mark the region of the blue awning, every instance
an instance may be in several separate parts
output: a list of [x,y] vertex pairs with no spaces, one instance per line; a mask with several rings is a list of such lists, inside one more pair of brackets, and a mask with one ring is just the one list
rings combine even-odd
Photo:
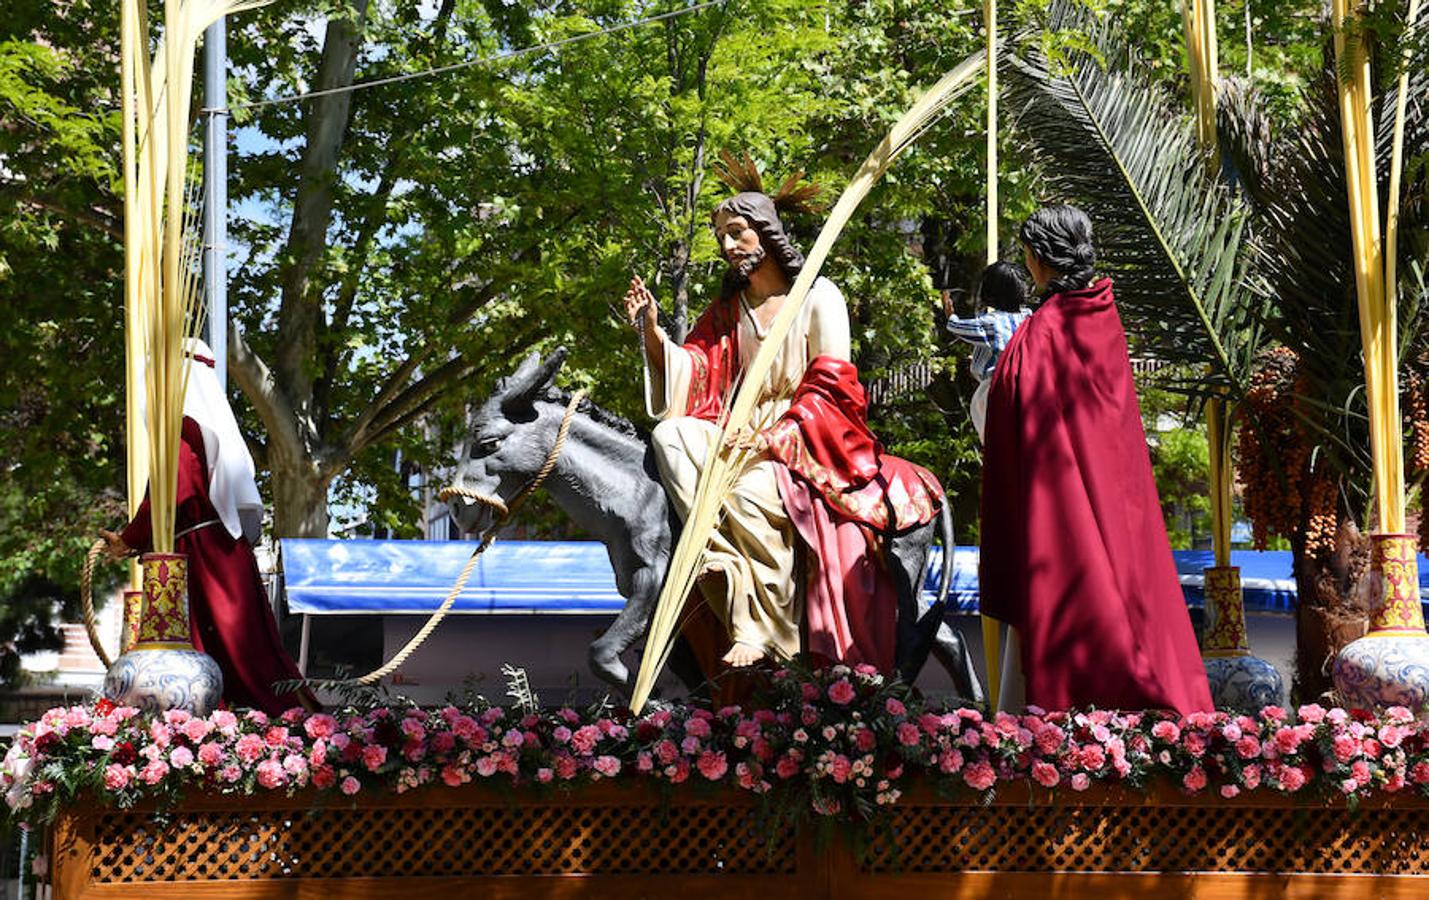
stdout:
[[[475,547],[470,542],[285,539],[279,542],[284,585],[289,611],[298,614],[427,614],[439,607]],[[604,546],[597,542],[563,541],[503,541],[495,543],[479,560],[452,613],[463,614],[615,614],[623,605]],[[1295,608],[1296,592],[1290,551],[1233,551],[1231,563],[1239,567],[1248,612],[1289,613]],[[955,552],[949,607],[961,613],[978,610],[978,549],[958,547]],[[1213,564],[1211,551],[1177,551],[1173,554],[1188,605],[1199,606],[1204,602],[1202,569]],[[934,548],[924,586],[924,602],[932,602],[941,572],[941,548]],[[1429,593],[1429,559],[1419,556],[1421,595]]]
[[[476,545],[470,542],[446,541],[282,539],[279,543],[284,586],[289,612],[303,614],[428,614],[441,605]],[[615,614],[624,605],[605,548],[599,542],[497,541],[480,558],[452,610],[454,614]]]

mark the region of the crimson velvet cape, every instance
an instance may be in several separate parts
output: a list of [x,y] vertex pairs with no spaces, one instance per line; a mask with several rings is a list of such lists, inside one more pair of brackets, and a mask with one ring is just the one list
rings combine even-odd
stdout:
[[[231,706],[256,708],[273,715],[312,700],[304,695],[275,693],[273,683],[302,677],[282,646],[273,615],[269,607],[252,547],[246,539],[234,538],[221,523],[209,497],[209,475],[201,429],[191,417],[183,418],[177,487],[176,552],[187,555],[190,614],[194,645],[217,660],[224,677],[224,700]],[[132,521],[120,534],[128,546],[145,553],[152,548],[150,501],[147,495]],[[202,522],[211,524],[183,533]]]
[[1054,294],[1019,328],[998,361],[990,390],[983,469],[980,586],[982,611],[1019,630],[1027,703],[1049,709],[1083,708],[1172,709],[1182,713],[1212,709],[1207,680],[1173,562],[1148,453],[1124,333],[1108,278],[1085,289]]
[[[806,648],[818,663],[870,664],[887,673],[894,669],[897,590],[881,556],[879,535],[924,525],[936,514],[943,494],[937,480],[928,470],[886,453],[866,425],[867,399],[853,363],[830,356],[818,356],[810,361],[787,411],[767,432],[770,455],[778,466],[780,496],[809,555],[805,611]],[[740,363],[737,298],[718,298],[702,315],[682,347],[690,353],[693,371],[685,415],[717,422],[738,375]]]

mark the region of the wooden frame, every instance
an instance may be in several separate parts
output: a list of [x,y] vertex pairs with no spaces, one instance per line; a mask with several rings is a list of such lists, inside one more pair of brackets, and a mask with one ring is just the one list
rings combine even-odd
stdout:
[[53,867],[57,898],[64,900],[199,898],[512,898],[868,898],[1057,898],[1061,897],[1336,898],[1420,896],[1429,885],[1415,876],[1429,874],[1429,802],[1415,798],[1363,804],[1357,809],[1271,797],[1224,799],[1098,789],[1082,793],[1002,789],[991,804],[971,795],[946,800],[916,788],[895,808],[890,831],[857,851],[843,838],[789,833],[766,848],[751,796],[690,785],[666,799],[646,786],[610,782],[569,793],[555,791],[503,796],[483,786],[437,787],[392,796],[195,797],[156,822],[151,811],[85,807],[67,812],[55,825]]

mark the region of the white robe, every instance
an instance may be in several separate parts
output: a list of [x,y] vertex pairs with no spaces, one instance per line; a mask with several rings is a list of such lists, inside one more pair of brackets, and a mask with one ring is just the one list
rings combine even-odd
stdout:
[[[780,496],[775,462],[760,456],[744,466],[724,504],[720,520],[706,550],[699,583],[703,597],[728,629],[731,640],[759,649],[777,659],[799,652],[802,597],[795,578],[795,532]],[[652,442],[663,483],[681,519],[686,518],[696,495],[698,480],[720,429],[713,423],[685,415],[693,370],[690,353],[663,335],[665,363],[663,372],[645,371],[646,412],[662,420],[653,431]],[[758,430],[772,426],[786,410],[811,361],[821,355],[850,360],[849,320],[845,301],[834,283],[819,277],[811,289],[774,362],[751,421]],[[747,369],[767,336],[741,297],[738,334],[740,370]]]

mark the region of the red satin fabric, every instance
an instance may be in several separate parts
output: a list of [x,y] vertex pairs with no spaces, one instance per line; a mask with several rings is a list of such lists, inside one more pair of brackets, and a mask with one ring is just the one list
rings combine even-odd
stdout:
[[1185,713],[1212,708],[1206,677],[1174,566],[1150,462],[1123,331],[1108,278],[1084,290],[1053,294],[1018,330],[999,360],[990,389],[983,470],[980,584],[982,610],[1019,629],[1027,702],[1050,710],[1083,707],[1174,710]]
[[[275,694],[273,683],[302,677],[283,648],[252,549],[245,539],[234,539],[220,522],[208,496],[208,471],[201,431],[194,420],[184,417],[178,472],[176,532],[213,519],[215,523],[177,538],[175,551],[187,555],[192,635],[195,645],[218,661],[224,677],[224,700],[231,706],[257,708],[273,716],[311,699],[297,694]],[[146,552],[152,547],[150,503],[147,495],[133,520],[124,529],[121,536],[129,547]]]
[[690,355],[693,370],[685,415],[708,421],[717,421],[740,365],[738,345],[738,299],[732,296],[715,299],[699,318],[682,346]]

